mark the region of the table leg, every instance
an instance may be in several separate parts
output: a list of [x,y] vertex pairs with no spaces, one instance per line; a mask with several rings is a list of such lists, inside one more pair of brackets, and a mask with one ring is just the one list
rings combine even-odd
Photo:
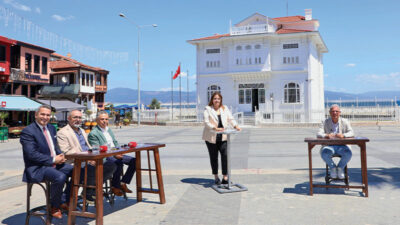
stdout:
[[159,149],[157,148],[155,149],[154,150],[154,155],[156,170],[157,179],[158,187],[159,191],[160,201],[161,204],[165,204],[166,200],[165,199],[164,187],[163,183],[162,174],[161,166],[159,154]]
[[231,164],[230,148],[230,134],[227,134],[227,161],[228,183],[228,189],[231,189],[231,180],[230,182],[231,176],[231,166],[230,162]]
[[77,203],[80,177],[81,165],[82,161],[77,159],[76,161],[75,159],[72,177],[71,188],[70,199],[69,204],[68,223],[68,225],[76,224],[75,223],[76,216],[71,214],[71,212],[76,211],[77,207]]
[[309,142],[308,144],[308,150],[309,166],[309,183],[310,189],[309,193],[312,197],[313,193],[313,186],[312,169],[312,154],[311,152],[313,147]]
[[103,225],[103,189],[102,191],[103,183],[103,159],[99,159],[97,160],[96,161],[96,197],[95,201],[96,213],[96,225]]
[[137,202],[143,201],[142,200],[142,181],[141,164],[141,151],[137,151],[135,152],[136,160],[136,180],[137,198]]
[[366,149],[366,145],[367,144],[363,143],[359,145],[361,154],[361,163],[362,177],[363,191],[365,195],[365,197],[368,197],[368,183],[367,166],[367,162]]

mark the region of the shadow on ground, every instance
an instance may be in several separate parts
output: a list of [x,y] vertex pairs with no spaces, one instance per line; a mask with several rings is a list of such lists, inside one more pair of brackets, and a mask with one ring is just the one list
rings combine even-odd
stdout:
[[[391,185],[395,188],[400,188],[400,168],[372,168],[368,169],[368,186],[379,187],[386,185]],[[309,182],[297,183],[294,187],[288,187],[283,189],[283,193],[290,193],[304,195],[309,195]],[[350,185],[361,184],[362,180],[361,175],[361,168],[348,168],[349,177],[349,181]],[[325,178],[325,169],[313,169],[313,184],[325,184],[324,180]],[[334,188],[314,188],[313,192],[317,194],[343,194],[345,193],[344,189]],[[361,189],[350,189],[351,191],[358,190],[359,195],[363,197]],[[343,184],[343,182],[336,182],[333,184]]]
[[205,188],[209,188],[214,184],[214,180],[213,179],[199,178],[185,178],[181,180],[181,182],[186,183],[198,185],[203,186]]
[[[136,204],[137,202],[136,198],[129,198],[126,200],[118,196],[115,200],[113,207],[105,200],[103,202],[104,210],[103,212],[104,216],[119,211]],[[13,225],[18,225],[25,224],[26,213],[20,213],[9,217],[2,220],[2,224]],[[59,224],[67,224],[67,218],[68,216],[65,212],[62,219],[52,219],[52,224],[58,225]],[[76,217],[76,224],[80,224],[85,225],[89,223],[94,220],[90,218]],[[44,224],[43,222],[39,217],[31,216],[29,224]],[[94,213],[95,211],[95,207],[90,205],[87,211]],[[143,197],[143,202],[152,203],[157,203],[159,202],[148,201]]]

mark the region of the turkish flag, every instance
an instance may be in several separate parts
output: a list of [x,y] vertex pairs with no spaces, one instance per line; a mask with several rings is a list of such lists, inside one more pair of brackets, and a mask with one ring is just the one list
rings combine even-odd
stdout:
[[179,64],[178,68],[175,73],[173,77],[173,79],[175,79],[179,76],[181,72],[180,71],[180,66]]

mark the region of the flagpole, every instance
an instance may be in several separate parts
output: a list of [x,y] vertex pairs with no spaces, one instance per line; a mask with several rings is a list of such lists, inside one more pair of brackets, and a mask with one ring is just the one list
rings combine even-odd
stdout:
[[173,121],[173,71],[171,71],[171,113],[172,111],[171,121]]
[[179,92],[180,106],[180,117],[179,121],[181,121],[182,116],[181,113],[182,109],[181,94],[181,76],[179,76]]
[[187,108],[189,108],[189,72],[187,69]]

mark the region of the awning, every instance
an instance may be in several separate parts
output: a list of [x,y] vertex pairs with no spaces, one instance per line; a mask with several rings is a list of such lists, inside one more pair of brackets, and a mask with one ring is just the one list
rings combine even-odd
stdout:
[[79,84],[68,84],[70,85],[56,86],[44,86],[42,90],[41,91],[41,96],[47,98],[63,98],[74,99],[78,96],[79,92]]
[[50,100],[52,101],[45,99],[39,99],[35,101],[37,101],[45,105],[48,105],[55,109],[56,109],[57,112],[69,111],[75,109],[81,110],[86,108],[85,106],[75,103],[71,101],[65,100]]
[[[37,108],[42,105],[43,104],[41,104],[30,99],[24,96],[18,96],[4,95],[0,95],[0,111],[36,111]],[[6,107],[2,107],[2,102],[5,102]]]

